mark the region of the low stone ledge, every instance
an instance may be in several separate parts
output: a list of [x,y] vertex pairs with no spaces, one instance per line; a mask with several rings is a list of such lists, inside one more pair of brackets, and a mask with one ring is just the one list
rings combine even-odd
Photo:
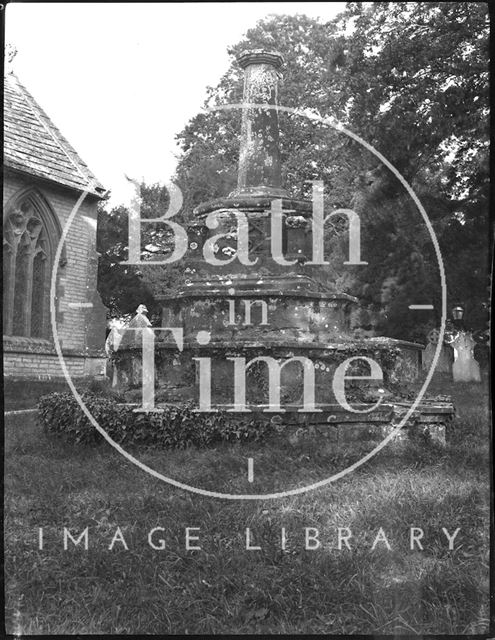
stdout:
[[[455,414],[455,408],[452,402],[437,402],[427,398],[425,403],[419,405],[400,429],[396,429],[412,404],[385,403],[375,410],[366,415],[349,412],[337,404],[318,406],[319,412],[300,412],[300,406],[292,405],[285,406],[285,411],[273,412],[266,412],[267,405],[248,406],[249,411],[226,413],[225,420],[252,418],[262,422],[269,422],[273,425],[274,437],[284,439],[294,446],[318,439],[324,448],[330,444],[343,444],[357,442],[368,442],[378,444],[395,431],[395,435],[391,440],[392,446],[401,446],[413,441],[434,442],[442,446],[446,446],[446,431]],[[157,409],[173,406],[180,406],[180,402],[155,403]],[[213,405],[212,410],[228,411],[233,405]],[[360,403],[354,407],[362,411],[374,405]],[[141,405],[136,402],[119,404],[130,409]]]

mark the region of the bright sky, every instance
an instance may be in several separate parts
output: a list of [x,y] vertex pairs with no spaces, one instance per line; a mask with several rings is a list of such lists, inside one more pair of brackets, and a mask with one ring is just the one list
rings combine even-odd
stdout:
[[227,47],[235,43],[261,18],[269,14],[303,14],[324,20],[330,19],[345,8],[345,2],[146,3],[14,3],[6,7],[6,41],[18,49],[13,65],[15,73],[112,195],[111,204],[127,203],[134,190],[124,176],[148,182],[167,182],[172,175],[176,164],[174,136],[202,106],[208,85],[215,85],[228,67]]

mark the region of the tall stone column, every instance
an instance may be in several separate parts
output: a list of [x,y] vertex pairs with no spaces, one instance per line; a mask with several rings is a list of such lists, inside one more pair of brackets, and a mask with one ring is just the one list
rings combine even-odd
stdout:
[[278,113],[276,109],[266,107],[277,106],[278,94],[278,84],[283,58],[280,53],[261,50],[253,50],[241,54],[237,61],[244,70],[244,86],[243,105],[262,105],[262,107],[248,106],[243,107],[237,189],[229,197],[260,196],[287,197],[287,193],[282,187],[279,145],[279,130]]

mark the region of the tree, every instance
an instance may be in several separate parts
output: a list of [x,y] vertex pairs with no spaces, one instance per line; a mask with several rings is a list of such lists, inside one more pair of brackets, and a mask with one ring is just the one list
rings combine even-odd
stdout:
[[[229,50],[231,65],[215,87],[208,87],[205,107],[239,103],[242,97],[242,72],[234,60],[245,49],[266,48],[279,50],[285,58],[284,79],[280,87],[279,104],[323,117],[331,115],[371,144],[399,170],[420,197],[438,238],[445,264],[450,303],[464,302],[473,328],[480,328],[486,320],[489,248],[488,229],[488,25],[486,4],[465,2],[377,3],[348,3],[344,12],[326,24],[302,15],[267,17],[247,32],[246,36]],[[375,156],[341,132],[297,114],[281,113],[280,118],[280,140],[284,179],[293,197],[309,196],[311,180],[324,179],[326,211],[339,207],[352,208],[360,215],[363,235],[363,258],[371,263],[366,267],[343,268],[340,257],[345,255],[346,231],[345,219],[337,220],[325,231],[331,252],[331,266],[318,274],[321,279],[358,296],[380,332],[397,337],[423,339],[431,325],[439,322],[440,281],[434,248],[424,222],[403,186]],[[181,220],[193,220],[193,208],[202,202],[228,194],[236,184],[240,123],[240,111],[235,109],[198,113],[177,136],[182,152],[175,179],[185,197]],[[184,266],[122,269],[117,259],[125,256],[126,230],[119,232],[112,225],[123,226],[126,213],[113,211],[102,230],[106,239],[102,271],[106,300],[118,310],[131,308],[138,298],[179,287],[184,278]],[[143,232],[142,258],[148,260],[170,251],[170,236],[162,225],[151,226]],[[156,185],[143,186],[143,204],[152,212],[166,204],[167,194]],[[419,323],[408,310],[409,303],[434,303],[437,315]]]
[[[349,122],[355,129],[367,131],[367,139],[399,169],[423,200],[438,237],[446,269],[447,286],[451,303],[463,301],[467,308],[469,321],[476,329],[487,320],[482,306],[487,300],[489,261],[488,212],[488,23],[486,3],[375,3],[365,10],[360,3],[350,3],[343,21],[354,20],[355,29],[345,45],[346,62],[338,79],[354,94],[349,107]],[[400,210],[401,191],[392,175],[378,168],[371,192],[361,194],[363,207],[375,204],[374,210],[390,201]],[[408,231],[398,246],[410,243],[412,251],[420,254],[426,266],[425,278],[432,279],[435,262],[431,243],[425,244],[419,228],[409,228],[402,223],[399,231]],[[402,269],[401,262],[396,258],[396,273]],[[383,198],[376,198],[377,185]],[[437,301],[439,292],[430,289]]]
[[[129,210],[121,205],[108,211],[102,205],[98,212],[97,249],[100,255],[98,278],[98,289],[103,302],[108,308],[110,317],[132,316],[140,304],[145,304],[151,314],[158,314],[159,306],[156,296],[160,293],[171,290],[182,281],[182,265],[172,264],[168,266],[151,266],[153,261],[164,259],[173,248],[172,235],[167,225],[163,223],[142,224],[141,229],[141,260],[146,264],[134,265],[122,264],[129,258],[129,247],[128,228]],[[159,217],[167,211],[170,199],[167,189],[159,184],[148,185],[143,182],[139,187],[140,218],[147,219]]]
[[[488,23],[485,3],[348,3],[346,11],[326,25],[303,16],[274,16],[261,21],[229,53],[233,62],[216,87],[209,87],[205,106],[240,102],[242,89],[241,71],[233,61],[242,50],[252,48],[275,48],[283,54],[286,62],[279,102],[285,106],[308,110],[321,116],[332,115],[371,144],[400,171],[423,200],[441,245],[452,302],[462,299],[471,309],[474,325],[485,321],[477,312],[487,298],[488,244],[487,201],[488,169],[488,78],[487,59]],[[407,309],[410,302],[433,302],[438,310],[440,295],[438,270],[434,249],[422,219],[401,184],[377,159],[351,140],[322,125],[294,115],[281,114],[281,152],[286,180],[294,196],[308,195],[307,180],[323,178],[327,189],[326,204],[330,207],[352,207],[361,215],[365,240],[363,251],[375,258],[368,268],[353,269],[352,278],[335,271],[321,275],[346,283],[349,291],[358,295],[371,311],[381,308],[381,330],[397,337],[422,338],[429,325],[418,326]],[[183,152],[176,176],[186,193],[188,184],[204,183],[207,189],[189,189],[186,218],[201,200],[226,194],[226,186],[234,184],[238,150],[239,112],[222,111],[197,114],[178,136]],[[394,282],[393,290],[384,295],[382,289]]]

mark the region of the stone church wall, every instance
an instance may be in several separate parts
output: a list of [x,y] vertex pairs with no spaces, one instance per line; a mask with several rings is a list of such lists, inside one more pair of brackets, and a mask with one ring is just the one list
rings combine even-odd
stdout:
[[[59,268],[57,287],[57,328],[64,356],[71,375],[78,377],[103,374],[105,367],[105,355],[103,350],[105,337],[105,310],[96,291],[97,275],[96,230],[97,198],[88,195],[73,220],[65,245],[66,264]],[[45,379],[62,377],[63,373],[53,343],[53,337],[46,339],[11,336],[4,336],[4,375],[10,377]],[[9,206],[23,190],[33,187],[42,195],[57,216],[61,229],[63,229],[79,196],[76,191],[9,170],[4,178],[4,217],[9,211]],[[90,308],[71,306],[86,302],[94,305]]]

